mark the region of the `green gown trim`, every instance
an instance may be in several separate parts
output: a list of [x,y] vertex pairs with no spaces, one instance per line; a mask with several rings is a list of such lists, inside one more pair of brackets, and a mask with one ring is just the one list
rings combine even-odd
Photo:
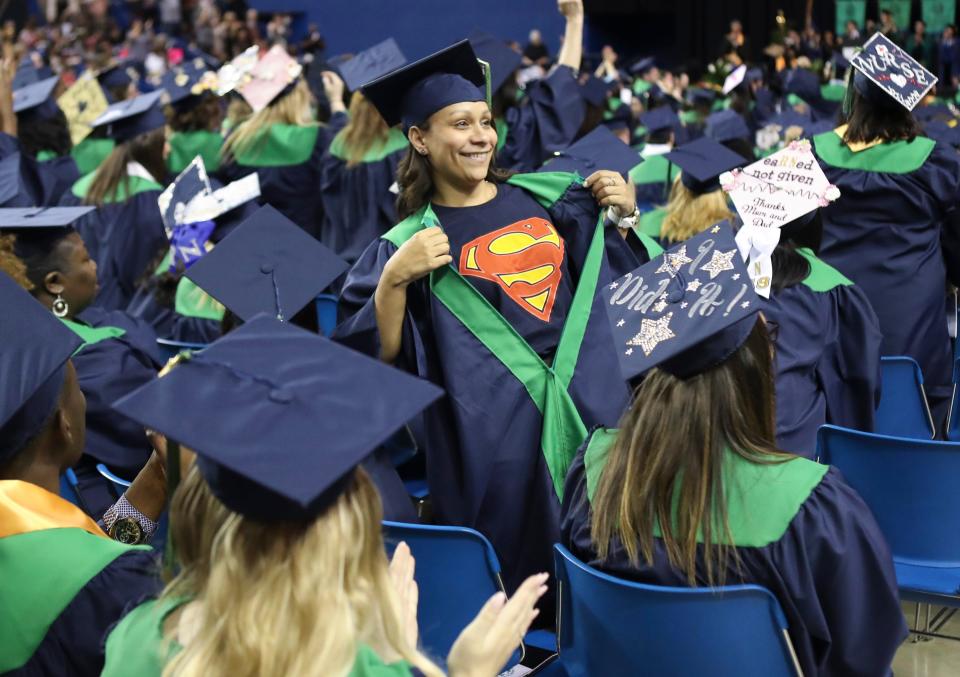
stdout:
[[[192,317],[217,321],[222,321],[225,311],[224,306],[184,275],[178,282],[176,291],[174,308],[175,312],[183,316]],[[168,270],[172,260],[172,252],[168,251],[153,275],[160,275]]]
[[[390,128],[386,140],[381,143],[376,144],[367,151],[361,159],[361,163],[377,162],[398,151],[405,149],[409,144],[407,138],[399,128]],[[345,162],[349,160],[349,155],[345,140],[345,130],[341,130],[334,138],[329,148],[330,154]]]
[[641,232],[650,237],[658,238],[661,234],[661,227],[667,213],[666,207],[658,207],[650,211],[641,214],[639,223],[637,228],[637,232]]
[[175,132],[169,137],[170,153],[167,159],[167,167],[173,174],[178,174],[184,170],[197,155],[201,156],[206,170],[214,173],[220,166],[220,153],[224,138],[217,132],[202,130],[186,132]]
[[304,126],[284,124],[274,124],[258,135],[256,139],[240,152],[235,153],[236,163],[243,166],[266,167],[290,166],[304,163],[309,159],[315,147],[320,129],[319,125]]
[[123,336],[126,332],[124,329],[111,326],[94,327],[67,319],[61,318],[62,322],[78,336],[82,339],[83,343],[77,350],[75,354],[78,353],[88,346],[107,340]]
[[924,137],[917,137],[911,142],[904,140],[892,142],[884,142],[858,152],[853,152],[842,140],[840,136],[832,130],[814,136],[813,141],[817,156],[827,164],[838,168],[868,172],[899,174],[906,174],[917,170],[924,164],[936,145],[934,140]]
[[70,155],[74,158],[81,176],[94,172],[112,152],[116,145],[114,140],[107,138],[95,138],[87,137],[71,148]]
[[668,175],[671,164],[669,160],[663,155],[654,155],[646,159],[630,171],[629,177],[635,185],[641,185],[653,183],[664,183],[668,181]]
[[808,248],[797,248],[797,253],[804,257],[810,265],[810,272],[803,283],[814,292],[827,292],[839,286],[850,286],[855,283],[847,278],[839,271],[820,259]]
[[[128,176],[126,182],[120,181],[114,193],[106,198],[104,202],[110,204],[123,202],[140,193],[153,190],[162,192],[163,186],[153,181],[137,176]],[[71,190],[74,196],[82,199],[86,197],[95,177],[96,173],[92,172],[83,176],[74,183]]]

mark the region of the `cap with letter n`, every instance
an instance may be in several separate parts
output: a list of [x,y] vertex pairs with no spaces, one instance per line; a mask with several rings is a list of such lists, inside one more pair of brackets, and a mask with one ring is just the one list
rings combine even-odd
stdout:
[[861,96],[878,105],[888,105],[894,101],[911,112],[937,82],[937,78],[912,57],[883,34],[878,32],[865,43],[862,50],[851,57],[850,62],[855,70],[852,80],[852,85]]

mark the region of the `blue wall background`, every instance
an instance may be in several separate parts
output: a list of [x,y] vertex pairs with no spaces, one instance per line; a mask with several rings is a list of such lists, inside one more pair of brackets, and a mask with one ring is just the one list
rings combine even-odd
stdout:
[[480,29],[505,39],[513,39],[525,46],[530,28],[539,28],[552,54],[556,54],[564,26],[564,18],[558,13],[556,0],[428,0],[248,0],[249,5],[263,11],[300,11],[306,13],[306,22],[317,24],[326,42],[328,56],[361,50],[391,36],[395,37],[408,59],[417,59],[468,35],[473,30]]

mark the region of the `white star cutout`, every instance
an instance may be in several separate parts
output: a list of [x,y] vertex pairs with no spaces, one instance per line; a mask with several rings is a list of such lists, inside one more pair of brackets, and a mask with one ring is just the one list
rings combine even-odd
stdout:
[[633,354],[633,350],[634,349],[630,348],[625,351],[625,355],[627,356],[631,356]]
[[620,319],[617,323],[616,327],[620,327],[624,326],[625,322],[623,319]]
[[718,233],[720,231],[720,227],[718,225],[714,225],[710,232],[714,234]]
[[652,309],[656,312],[662,312],[666,307],[666,302],[662,299],[657,302],[657,303],[653,305]]
[[746,301],[741,304],[741,307],[745,309],[749,307],[750,305],[750,301]]
[[613,290],[617,288],[619,286],[617,282],[614,282],[609,285],[609,289]]
[[671,312],[655,320],[646,318],[642,320],[640,332],[629,341],[626,344],[640,346],[647,357],[657,346],[661,342],[675,337],[675,335],[669,326],[673,313]]
[[680,304],[681,309],[685,309],[689,304],[685,301]]
[[686,254],[686,245],[682,245],[676,252],[664,252],[664,261],[656,271],[657,274],[665,272],[675,275],[683,264],[693,262]]
[[696,292],[699,288],[701,286],[701,282],[697,279],[692,279],[687,285],[686,290],[689,291]]
[[738,273],[734,273],[736,274],[732,275],[732,279],[735,281],[739,279],[740,278],[740,274]]
[[734,249],[724,253],[714,250],[710,262],[701,267],[701,269],[710,273],[711,280],[716,278],[721,272],[728,270],[734,270],[734,266],[732,263],[732,257],[738,250]]

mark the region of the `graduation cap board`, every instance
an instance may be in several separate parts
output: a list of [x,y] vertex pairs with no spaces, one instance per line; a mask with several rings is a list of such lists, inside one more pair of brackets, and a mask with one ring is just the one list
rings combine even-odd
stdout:
[[90,124],[93,128],[104,127],[106,136],[114,139],[118,143],[122,143],[137,136],[165,126],[166,119],[160,103],[161,98],[164,94],[163,90],[158,90],[148,94],[144,94],[131,99],[118,102],[113,104]]
[[641,114],[640,119],[641,124],[651,133],[666,129],[676,129],[680,124],[679,118],[670,106],[659,106]]
[[623,376],[629,380],[657,366],[679,378],[688,378],[712,368],[730,356],[746,339],[755,324],[755,317],[760,305],[753,291],[729,223],[721,222],[602,288],[602,294]]
[[279,45],[274,45],[254,66],[249,72],[246,81],[237,87],[237,91],[247,102],[255,113],[263,110],[282,92],[301,75],[303,68],[296,60],[289,56],[285,48]]
[[902,106],[912,111],[939,79],[884,35],[878,32],[865,43],[862,50],[849,59],[854,68]]
[[49,102],[55,104],[51,100],[54,90],[59,82],[59,76],[51,77],[13,91],[13,111],[18,114],[37,109]]
[[743,117],[731,108],[726,110],[714,112],[707,117],[706,121],[705,136],[721,143],[736,139],[750,139],[751,133]]
[[[270,522],[314,519],[332,504],[348,486],[355,468],[398,429],[443,394],[436,386],[295,326],[262,314],[220,339],[158,379],[147,384],[113,404],[115,410],[197,452],[198,469],[216,497],[230,509],[252,519]],[[217,412],[227,412],[230,425],[210,425]]]
[[215,218],[260,195],[259,179],[256,172],[249,175],[217,190],[213,190],[201,156],[197,156],[158,197],[158,204],[167,237],[171,244],[171,272],[176,271],[179,263],[188,268],[207,253],[206,244],[215,227]]
[[217,72],[217,79],[218,83],[216,91],[218,96],[224,96],[249,80],[251,70],[257,65],[259,54],[259,48],[255,44],[221,67]]
[[0,209],[0,230],[12,230],[38,228],[65,228],[70,226],[81,217],[97,208],[93,206],[80,206],[78,207],[38,207],[4,208]]
[[779,242],[781,227],[838,198],[840,190],[830,183],[813,154],[810,142],[804,139],[792,142],[785,148],[742,169],[736,169],[721,175],[720,182],[723,189],[731,198],[743,223],[736,236],[737,245],[744,259],[749,258],[748,272],[755,292],[769,299],[773,273],[771,256]]
[[678,147],[664,155],[667,159],[681,168],[681,181],[685,187],[695,194],[702,194],[720,189],[719,175],[742,165],[746,162],[742,156],[710,138],[701,137],[693,141]]
[[258,210],[187,270],[186,276],[210,295],[245,321],[264,311],[280,319],[290,319],[349,267],[343,260],[272,207],[267,204]]
[[109,105],[102,89],[97,80],[88,74],[84,74],[57,99],[57,103],[64,112],[68,122],[72,144],[76,146],[92,132],[92,123],[106,111]]
[[165,101],[170,104],[175,105],[202,94],[206,91],[216,91],[218,85],[216,73],[207,69],[203,60],[198,58],[171,69],[167,71],[161,79],[160,86],[165,92]]
[[469,40],[477,58],[489,64],[491,73],[491,89],[495,93],[522,64],[522,54],[513,49],[503,41],[490,34],[477,31],[471,34]]
[[610,89],[610,85],[603,80],[590,74],[585,81],[580,86],[580,92],[583,99],[595,107],[601,108],[605,105]]
[[723,95],[727,95],[742,83],[747,73],[747,66],[744,63],[733,70],[725,79],[722,89]]
[[404,66],[408,61],[393,38],[389,38],[377,44],[360,52],[350,59],[340,64],[338,69],[345,84],[350,91],[359,91],[362,86],[388,73]]
[[641,156],[602,124],[563,151],[555,151],[552,157],[537,171],[546,172],[562,171],[576,173],[585,178],[596,171],[602,169],[616,171],[626,177],[630,170],[642,162]]
[[4,386],[0,391],[0,463],[4,462],[23,449],[24,445],[40,431],[57,404],[65,377],[66,362],[82,343],[80,337],[69,329],[7,275],[0,272],[0,342],[0,371],[3,375]]

